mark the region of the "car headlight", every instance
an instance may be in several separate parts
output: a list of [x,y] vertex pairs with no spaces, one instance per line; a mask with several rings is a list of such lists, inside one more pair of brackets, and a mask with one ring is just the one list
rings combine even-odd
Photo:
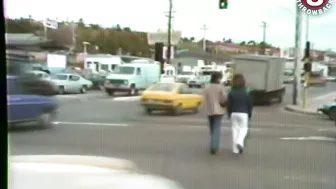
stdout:
[[126,81],[125,79],[124,84],[127,85],[128,83],[127,79]]

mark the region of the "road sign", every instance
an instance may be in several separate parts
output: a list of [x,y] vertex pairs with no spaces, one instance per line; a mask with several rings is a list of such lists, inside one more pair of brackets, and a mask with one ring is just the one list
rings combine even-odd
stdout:
[[43,23],[44,27],[53,29],[57,29],[58,27],[58,21],[56,20],[49,19],[47,18]]
[[[163,43],[167,45],[168,41],[168,34],[167,32],[163,32],[159,31],[159,32],[152,33],[148,33],[147,36],[149,46],[150,45],[152,45],[156,43]],[[171,34],[171,45],[175,45],[179,43],[181,36],[181,31],[172,31]]]

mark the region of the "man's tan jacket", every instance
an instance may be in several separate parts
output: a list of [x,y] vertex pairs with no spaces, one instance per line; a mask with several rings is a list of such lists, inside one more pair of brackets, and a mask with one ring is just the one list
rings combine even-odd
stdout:
[[224,115],[226,112],[226,108],[222,105],[226,103],[227,99],[227,92],[223,85],[219,84],[211,84],[205,88],[203,92],[204,100],[204,105],[205,111],[207,115]]

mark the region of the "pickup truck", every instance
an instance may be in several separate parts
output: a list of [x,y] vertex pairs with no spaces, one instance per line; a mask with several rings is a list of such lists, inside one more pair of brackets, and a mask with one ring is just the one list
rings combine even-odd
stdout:
[[8,118],[8,125],[11,126],[20,124],[25,123],[37,123],[40,127],[44,128],[48,128],[52,126],[55,119],[57,115],[58,107],[58,102],[51,96],[47,96],[35,93],[27,90],[26,86],[22,84],[19,76],[7,76],[7,96]]

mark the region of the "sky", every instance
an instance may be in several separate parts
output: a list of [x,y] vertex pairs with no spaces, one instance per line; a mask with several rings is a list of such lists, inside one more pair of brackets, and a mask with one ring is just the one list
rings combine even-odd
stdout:
[[[203,32],[202,27],[205,23],[208,29],[205,34],[206,39],[217,41],[230,38],[237,42],[253,40],[262,42],[263,32],[261,25],[262,20],[267,22],[266,41],[267,42],[280,47],[290,47],[294,46],[295,32],[295,16],[296,0],[229,0],[229,9],[219,10],[218,5],[218,0],[173,0],[173,29],[182,32],[182,37],[194,37],[197,39],[203,39]],[[123,27],[129,27],[135,31],[154,32],[167,29],[167,15],[169,0],[61,0],[54,1],[46,0],[5,0],[5,13],[6,17],[15,18],[32,16],[34,19],[43,20],[47,18],[61,20],[72,20],[77,21],[82,17],[85,23],[92,24],[98,24],[105,27],[110,27],[119,24]],[[336,50],[336,4],[335,1],[333,7],[322,15],[309,17],[309,40],[313,43],[313,48],[322,50],[331,49]],[[306,18],[304,15],[303,22],[303,39],[305,39],[305,22]]]

